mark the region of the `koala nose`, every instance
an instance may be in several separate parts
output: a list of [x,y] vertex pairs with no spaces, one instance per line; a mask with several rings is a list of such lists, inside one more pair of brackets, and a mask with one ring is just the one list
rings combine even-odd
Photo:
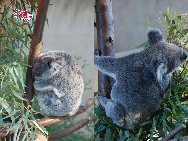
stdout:
[[185,60],[188,56],[188,52],[184,50],[181,57],[181,60]]

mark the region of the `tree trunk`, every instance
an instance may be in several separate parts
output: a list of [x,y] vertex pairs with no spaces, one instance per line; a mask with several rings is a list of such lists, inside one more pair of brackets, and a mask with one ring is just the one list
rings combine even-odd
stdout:
[[[101,54],[101,56],[113,56],[113,58],[115,53],[114,38],[114,25],[112,11],[112,0],[96,0],[95,8],[96,16],[97,37],[98,43],[98,49],[100,50]],[[110,77],[100,72],[99,71],[98,80],[98,85],[99,91],[103,97],[104,96],[110,99],[110,93],[114,82],[113,78]]]
[[[33,66],[34,62],[35,59],[39,56],[40,52],[40,47],[41,47],[43,31],[46,18],[47,12],[48,7],[50,0],[39,0],[39,3],[36,17],[32,39],[31,43],[30,48],[28,59],[28,65]],[[27,67],[26,80],[25,97],[30,101],[32,100],[34,92],[33,84],[32,73],[32,67]],[[27,105],[27,103],[23,103],[25,104],[26,107]]]

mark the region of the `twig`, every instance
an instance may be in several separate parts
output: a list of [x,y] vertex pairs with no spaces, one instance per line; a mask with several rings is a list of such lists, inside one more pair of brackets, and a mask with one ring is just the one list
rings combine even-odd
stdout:
[[[29,54],[28,59],[28,65],[33,66],[34,62],[35,59],[39,56],[40,52],[40,47],[41,47],[43,31],[46,18],[47,12],[48,7],[50,0],[39,0],[39,3],[36,18],[35,22],[34,29],[31,42]],[[31,67],[27,67],[26,80],[25,97],[30,101],[32,100],[34,91],[33,84],[32,73],[32,69]],[[28,103],[24,102],[26,103],[24,103],[27,108],[28,104]]]
[[81,128],[94,121],[94,115],[91,116],[86,118],[81,119],[79,122],[78,122],[67,128],[57,132],[51,133],[49,133],[49,140],[57,139],[68,135],[74,132],[75,131],[76,131]]
[[[98,48],[101,52],[101,55],[104,56],[114,56],[115,52],[114,39],[114,25],[112,11],[112,0],[96,0],[95,8],[96,16],[97,37],[98,44]],[[100,72],[99,73],[98,80],[98,84],[99,92],[104,96],[110,98],[110,95],[111,89],[114,83],[114,80],[108,76]]]
[[[78,115],[84,112],[90,107],[94,105],[94,99],[95,98],[91,97],[89,98],[80,105],[79,110],[76,112],[77,113],[71,116],[55,117],[44,118],[39,120],[36,120],[36,121],[39,125],[48,126],[52,124],[54,124],[70,118],[74,116]],[[2,138],[6,136],[6,134],[10,127],[9,126],[1,127],[0,125],[0,138]],[[30,120],[30,121],[27,122],[30,124],[31,124],[34,122]],[[20,130],[23,125],[21,124],[19,128]],[[14,132],[14,130],[9,133],[10,134],[14,133]]]
[[180,132],[186,128],[186,125],[182,124],[179,126],[171,132],[160,141],[167,141],[173,138],[176,134]]

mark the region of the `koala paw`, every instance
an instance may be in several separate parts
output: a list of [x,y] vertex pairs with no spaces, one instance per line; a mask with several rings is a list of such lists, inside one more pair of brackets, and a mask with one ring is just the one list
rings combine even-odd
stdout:
[[33,85],[36,90],[40,89],[40,82],[35,80],[33,84]]
[[101,51],[97,49],[95,49],[94,54],[96,56],[101,56]]

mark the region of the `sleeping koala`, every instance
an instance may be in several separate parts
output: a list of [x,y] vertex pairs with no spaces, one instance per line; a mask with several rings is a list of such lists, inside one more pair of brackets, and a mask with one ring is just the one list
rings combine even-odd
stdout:
[[77,62],[73,57],[68,54],[64,52],[52,51],[41,54],[37,59],[36,58],[32,71],[34,80],[35,80],[33,85],[35,90],[35,94],[37,95],[39,106],[40,104],[41,111],[44,115],[53,116],[59,116],[72,115],[77,112],[78,109],[80,105],[84,87],[83,75],[81,67],[79,66]]
[[105,109],[106,115],[112,119],[114,124],[120,127],[127,129],[133,129],[137,127],[142,123],[150,119],[154,113],[158,110],[163,99],[167,93],[172,72],[179,66],[183,63],[188,56],[188,53],[184,50],[178,47],[173,44],[168,43],[164,41],[162,33],[156,29],[149,29],[148,34],[148,40],[149,46],[141,52],[132,54],[121,58],[114,58],[107,56],[95,56],[94,62],[97,68],[102,72],[110,76],[116,80],[116,81],[112,88],[111,95],[111,99],[108,99],[102,96],[99,96],[98,100]]

